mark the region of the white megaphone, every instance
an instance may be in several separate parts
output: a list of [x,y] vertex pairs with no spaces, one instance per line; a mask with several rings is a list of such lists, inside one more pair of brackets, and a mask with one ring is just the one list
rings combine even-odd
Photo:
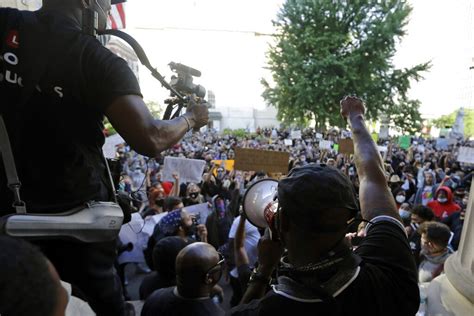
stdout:
[[278,207],[278,203],[276,200],[278,184],[278,180],[267,178],[254,182],[246,191],[243,198],[243,211],[245,214],[247,219],[255,226],[263,229],[268,227],[272,228],[273,219]]

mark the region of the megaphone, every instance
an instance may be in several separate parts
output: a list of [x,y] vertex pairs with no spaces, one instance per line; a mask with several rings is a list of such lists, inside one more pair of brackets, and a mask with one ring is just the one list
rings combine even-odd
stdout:
[[272,228],[273,220],[275,214],[278,208],[278,203],[276,200],[278,184],[277,180],[269,178],[265,178],[257,181],[250,186],[246,191],[243,198],[243,211],[250,223],[257,227],[264,229],[269,227]]

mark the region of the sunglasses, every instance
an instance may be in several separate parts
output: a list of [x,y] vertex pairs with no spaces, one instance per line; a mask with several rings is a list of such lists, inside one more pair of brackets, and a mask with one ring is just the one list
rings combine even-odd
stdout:
[[219,261],[213,266],[207,270],[206,274],[205,274],[207,279],[208,277],[216,272],[217,268],[219,268],[219,270],[218,270],[220,274],[218,278],[219,280],[222,274],[222,268],[225,261],[225,260],[224,256],[220,253],[218,252],[219,257]]

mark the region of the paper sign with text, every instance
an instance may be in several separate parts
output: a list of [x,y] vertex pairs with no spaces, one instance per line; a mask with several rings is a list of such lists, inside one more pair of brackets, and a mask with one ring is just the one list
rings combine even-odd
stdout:
[[165,157],[164,162],[162,176],[162,181],[168,181],[172,182],[175,180],[172,176],[173,172],[179,173],[180,183],[187,183],[189,182],[198,183],[202,181],[202,176],[206,162],[203,160],[192,159],[172,157]]

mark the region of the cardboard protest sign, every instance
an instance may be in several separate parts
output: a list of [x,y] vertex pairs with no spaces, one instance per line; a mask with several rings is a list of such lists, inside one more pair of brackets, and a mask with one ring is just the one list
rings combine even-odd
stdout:
[[352,139],[343,139],[339,141],[339,153],[346,154],[354,154],[354,144]]
[[235,162],[234,167],[236,170],[249,171],[258,171],[262,170],[268,173],[279,173],[287,174],[288,170],[289,158],[290,154],[287,152],[270,151],[253,149],[241,148],[236,148],[235,153]]
[[411,137],[409,136],[404,135],[399,137],[399,142],[398,142],[400,147],[404,149],[408,149],[410,147],[411,143]]
[[172,157],[165,157],[164,162],[162,176],[162,181],[168,181],[173,182],[174,180],[172,176],[173,172],[177,172],[179,174],[180,182],[183,183],[192,182],[197,183],[201,182],[204,169],[206,162],[203,160],[192,159]]
[[291,131],[291,138],[294,139],[301,139],[301,131],[299,130],[293,130],[295,131]]
[[324,149],[331,150],[332,148],[331,149],[332,142],[330,141],[325,140],[321,140],[319,143],[319,147],[320,149]]
[[206,220],[212,210],[209,207],[208,203],[200,203],[202,204],[191,205],[193,206],[188,206],[184,208],[188,213],[194,215],[198,217],[198,224],[205,224]]
[[466,147],[460,147],[457,160],[460,162],[474,164],[474,148]]

